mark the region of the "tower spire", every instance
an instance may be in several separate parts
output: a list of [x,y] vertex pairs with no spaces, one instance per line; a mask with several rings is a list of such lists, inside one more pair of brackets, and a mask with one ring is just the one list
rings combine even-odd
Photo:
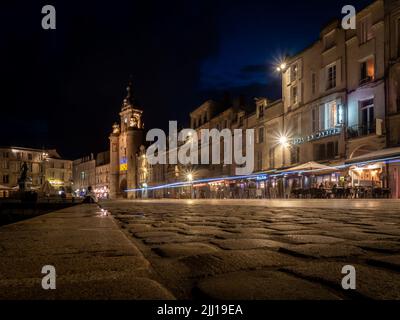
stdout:
[[135,101],[134,102],[133,91],[132,75],[130,75],[128,84],[126,88],[127,92],[127,95],[125,99],[124,100],[123,107],[130,106],[128,105],[133,106]]

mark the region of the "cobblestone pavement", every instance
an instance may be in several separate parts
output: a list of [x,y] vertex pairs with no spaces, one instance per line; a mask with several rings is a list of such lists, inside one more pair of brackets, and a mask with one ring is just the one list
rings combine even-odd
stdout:
[[[7,225],[0,228],[0,300],[25,300],[48,299],[52,300],[99,299],[174,299],[173,295],[157,282],[152,279],[149,270],[149,263],[115,223],[114,219],[109,216],[104,216],[96,204],[87,204],[68,208],[14,224]],[[42,267],[46,265],[51,265],[55,267],[57,277],[56,290],[42,290]]]
[[[164,285],[179,299],[213,298],[218,299],[357,299],[361,298],[386,299],[400,299],[400,202],[388,200],[380,201],[355,200],[277,201],[204,201],[190,200],[166,201],[124,201],[106,202],[101,205],[110,210],[122,228],[130,237],[150,263],[154,279]],[[342,271],[344,265],[353,265],[357,272],[357,289],[348,291],[341,289]]]

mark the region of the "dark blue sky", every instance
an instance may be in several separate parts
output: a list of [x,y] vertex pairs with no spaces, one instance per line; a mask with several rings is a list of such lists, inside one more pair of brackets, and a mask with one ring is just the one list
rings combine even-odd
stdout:
[[[206,99],[219,98],[225,90],[235,95],[245,94],[250,102],[254,96],[279,97],[279,84],[273,65],[281,55],[295,53],[317,39],[321,28],[334,17],[340,18],[342,5],[353,4],[358,10],[372,1],[368,0],[347,1],[335,0],[316,1],[312,0],[275,2],[247,0],[239,1],[211,0],[131,1],[26,1],[14,0],[0,4],[0,75],[1,111],[0,144],[39,147],[57,147],[65,157],[75,158],[90,152],[98,152],[108,147],[108,136],[112,123],[116,121],[129,76],[133,75],[135,95],[145,112],[145,124],[147,128],[158,127],[165,128],[169,120],[179,120],[183,126],[188,118],[188,113]],[[57,9],[57,31],[41,30],[41,6],[52,3]]]

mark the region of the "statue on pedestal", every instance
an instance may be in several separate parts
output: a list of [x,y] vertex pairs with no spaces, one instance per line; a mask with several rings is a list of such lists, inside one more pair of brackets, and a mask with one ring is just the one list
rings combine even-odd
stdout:
[[28,166],[26,162],[25,162],[21,165],[20,172],[21,172],[20,177],[18,180],[19,190],[21,191],[25,191],[26,187],[26,184],[28,176],[27,175],[29,170]]

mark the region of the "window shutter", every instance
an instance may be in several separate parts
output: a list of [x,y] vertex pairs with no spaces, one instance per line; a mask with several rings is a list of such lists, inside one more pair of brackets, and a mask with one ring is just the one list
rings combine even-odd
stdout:
[[321,104],[319,108],[319,130],[324,130],[325,128],[325,105],[323,104]]
[[298,101],[300,105],[303,101],[302,98],[303,100],[304,90],[304,86],[303,82],[299,82],[298,95]]
[[299,60],[298,61],[298,78],[299,80],[302,79],[303,75],[303,64],[301,59]]
[[291,70],[289,67],[286,71],[286,85],[289,85],[291,82]]
[[320,88],[318,89],[320,89],[320,93],[322,93],[326,91],[326,85],[325,72],[325,68],[324,68],[320,70],[319,83]]
[[337,59],[336,66],[336,85],[338,88],[341,84],[342,80],[342,66],[341,59],[339,59],[338,61]]

